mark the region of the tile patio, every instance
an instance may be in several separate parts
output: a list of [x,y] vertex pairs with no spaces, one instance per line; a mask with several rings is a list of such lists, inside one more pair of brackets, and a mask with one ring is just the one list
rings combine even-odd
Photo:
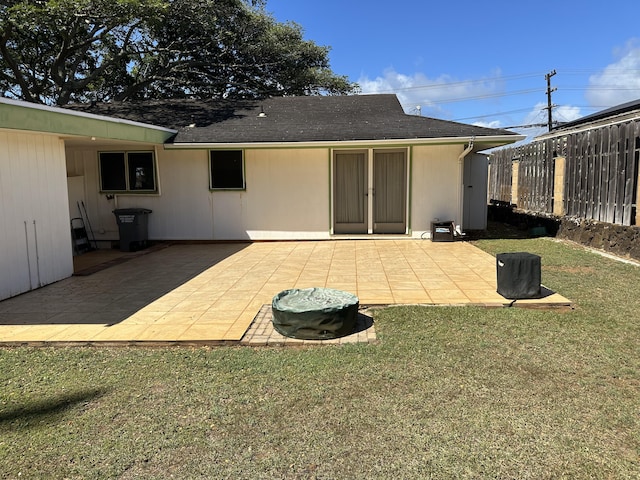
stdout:
[[[77,268],[91,274],[72,277],[28,293],[0,302],[0,344],[10,345],[137,344],[233,344],[260,345],[305,343],[282,338],[271,328],[268,305],[275,294],[288,288],[329,287],[348,291],[359,296],[361,306],[400,304],[523,306],[542,308],[568,307],[572,302],[549,290],[544,299],[511,301],[496,293],[495,258],[466,242],[447,243],[408,239],[352,240],[175,245],[129,255],[116,252],[93,252],[77,258]],[[366,328],[337,342],[375,341],[375,326],[370,321]],[[90,262],[95,259],[110,268],[94,268]]]

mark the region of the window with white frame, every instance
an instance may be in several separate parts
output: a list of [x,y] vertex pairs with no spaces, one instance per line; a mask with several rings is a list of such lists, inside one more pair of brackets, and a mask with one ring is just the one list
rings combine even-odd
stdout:
[[102,192],[139,192],[141,193],[157,191],[156,179],[156,169],[154,155],[152,151],[110,151],[108,152],[99,152],[100,188]]

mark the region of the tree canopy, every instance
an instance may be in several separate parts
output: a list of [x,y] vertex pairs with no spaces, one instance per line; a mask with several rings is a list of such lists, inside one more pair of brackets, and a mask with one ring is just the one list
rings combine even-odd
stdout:
[[191,97],[202,98],[250,98],[285,95],[343,94],[353,92],[357,87],[345,77],[334,74],[329,65],[329,48],[304,39],[302,29],[298,24],[277,22],[265,9],[265,0],[7,0],[0,3],[0,92],[8,97],[45,104],[65,105],[72,102],[141,100],[146,99]]

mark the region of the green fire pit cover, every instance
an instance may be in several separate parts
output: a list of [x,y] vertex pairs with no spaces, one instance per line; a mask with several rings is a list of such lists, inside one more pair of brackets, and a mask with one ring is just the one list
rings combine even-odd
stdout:
[[351,334],[356,324],[359,301],[358,297],[348,292],[325,288],[309,288],[307,289],[293,289],[282,291],[273,298],[272,305],[273,317],[272,322],[276,331],[285,336],[300,339],[332,339]]

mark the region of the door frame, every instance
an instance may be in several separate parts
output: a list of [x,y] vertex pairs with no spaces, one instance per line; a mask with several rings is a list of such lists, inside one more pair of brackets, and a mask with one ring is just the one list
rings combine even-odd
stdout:
[[[368,187],[370,174],[370,164],[367,151],[363,149],[352,149],[354,150],[338,151],[332,152],[331,159],[331,233],[342,234],[367,234],[370,214],[370,192]],[[351,205],[358,205],[354,208],[362,208],[362,221],[348,223],[346,222],[338,223],[337,218],[338,215],[336,207],[339,200],[338,198],[341,194],[337,186],[338,180],[338,171],[337,164],[339,155],[359,155],[358,160],[363,160],[362,170],[362,174],[365,178],[359,176],[357,180],[363,181],[362,191],[348,189],[342,194],[345,198],[350,195],[349,201]]]
[[[372,198],[372,219],[373,233],[380,234],[406,234],[407,228],[408,184],[408,157],[406,149],[390,149],[374,149],[373,153]],[[376,155],[385,153],[399,153],[403,154],[402,177],[402,190],[401,188],[402,198],[400,208],[402,212],[397,212],[402,219],[402,222],[383,222],[377,217],[376,213],[378,205],[377,200],[381,197],[377,195],[376,189],[380,190],[380,186],[376,183],[378,178],[376,174],[377,173],[376,164]]]
[[374,231],[374,197],[375,193],[374,188],[374,156],[375,152],[403,152],[405,156],[404,210],[404,232],[394,234],[409,234],[410,196],[411,149],[408,147],[370,147],[368,148],[334,148],[330,150],[330,235],[351,234],[347,232],[336,231],[336,214],[335,210],[336,194],[336,170],[335,165],[336,159],[336,155],[342,153],[365,153],[366,162],[366,232],[354,232],[353,235],[362,234],[372,234],[376,233],[385,234],[391,234],[389,233]]

